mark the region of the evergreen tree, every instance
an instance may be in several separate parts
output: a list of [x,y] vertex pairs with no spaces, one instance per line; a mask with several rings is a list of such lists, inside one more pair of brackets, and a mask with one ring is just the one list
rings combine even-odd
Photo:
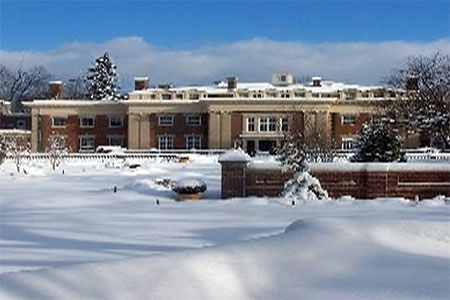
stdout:
[[96,59],[94,65],[88,69],[88,73],[86,77],[87,81],[88,89],[88,95],[89,99],[94,100],[117,100],[121,98],[121,96],[118,91],[116,67],[108,53],[105,53],[104,55]]
[[358,134],[357,140],[355,144],[356,154],[351,160],[355,162],[388,162],[403,161],[405,160],[404,155],[401,151],[401,140],[397,129],[395,128],[393,120],[385,120],[375,123],[365,124]]
[[295,135],[288,133],[286,133],[283,138],[281,145],[276,150],[277,158],[281,163],[285,169],[290,169],[295,171],[293,177],[284,183],[284,189],[281,195],[283,197],[305,201],[310,200],[324,200],[328,199],[328,195],[326,191],[322,189],[319,181],[307,172],[306,151],[306,146],[301,134]]

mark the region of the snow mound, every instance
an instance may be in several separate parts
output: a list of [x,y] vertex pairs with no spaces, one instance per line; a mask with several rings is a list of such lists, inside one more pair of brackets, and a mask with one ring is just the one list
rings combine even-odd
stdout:
[[[169,254],[99,263],[94,263],[62,268],[0,275],[1,282],[0,295],[2,299],[448,299],[450,295],[448,288],[448,257],[430,256],[428,251],[421,255],[410,255],[399,247],[392,249],[385,246],[385,240],[374,239],[370,233],[379,229],[377,220],[332,218],[328,219],[312,219],[296,221],[286,229],[287,233],[256,240],[219,247],[177,252]],[[413,230],[420,228],[421,232],[444,229],[441,225],[419,221],[416,225],[409,221],[399,224],[392,220],[387,220],[397,233],[411,225]]]
[[248,162],[251,160],[249,155],[239,148],[240,149],[232,149],[227,151],[219,157],[218,161],[221,162]]

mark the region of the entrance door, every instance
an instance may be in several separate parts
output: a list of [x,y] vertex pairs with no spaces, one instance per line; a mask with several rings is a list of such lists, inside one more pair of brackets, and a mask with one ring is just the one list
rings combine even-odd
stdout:
[[252,156],[255,154],[255,141],[253,140],[248,140],[246,144],[246,149],[248,154]]

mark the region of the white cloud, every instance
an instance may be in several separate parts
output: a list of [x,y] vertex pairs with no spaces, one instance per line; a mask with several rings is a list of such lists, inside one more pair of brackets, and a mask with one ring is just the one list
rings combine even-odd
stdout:
[[176,84],[209,83],[216,79],[231,75],[237,76],[244,81],[268,80],[273,72],[290,72],[296,76],[311,75],[320,75],[325,78],[340,81],[365,84],[378,84],[383,77],[388,75],[393,68],[401,67],[408,55],[429,55],[437,51],[449,54],[450,40],[446,39],[420,43],[416,42],[393,41],[372,43],[364,42],[353,42],[310,44],[298,42],[281,42],[259,38],[212,46],[205,46],[194,49],[183,50],[175,49],[160,49],[148,43],[139,37],[123,37],[100,43],[71,42],[46,52],[30,51],[10,51],[0,50],[0,63],[14,69],[20,66],[44,65],[58,79],[68,79],[79,75],[92,63],[93,59],[106,51],[113,56],[124,87],[130,87],[132,78],[136,76],[149,76],[155,84],[165,82],[172,82]]

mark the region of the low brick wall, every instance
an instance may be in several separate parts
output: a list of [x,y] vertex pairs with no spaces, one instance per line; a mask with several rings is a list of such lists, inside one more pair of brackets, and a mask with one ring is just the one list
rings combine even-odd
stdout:
[[[450,164],[395,164],[371,163],[367,164],[347,163],[343,164],[326,163],[322,164],[311,164],[310,173],[320,181],[322,186],[332,198],[349,195],[359,199],[368,199],[380,197],[402,197],[413,200],[416,196],[421,199],[434,197],[440,195],[450,196]],[[222,163],[222,198],[250,196],[278,196],[282,190],[285,181],[292,177],[293,171],[284,172],[278,168],[249,168],[246,163],[236,164]]]

